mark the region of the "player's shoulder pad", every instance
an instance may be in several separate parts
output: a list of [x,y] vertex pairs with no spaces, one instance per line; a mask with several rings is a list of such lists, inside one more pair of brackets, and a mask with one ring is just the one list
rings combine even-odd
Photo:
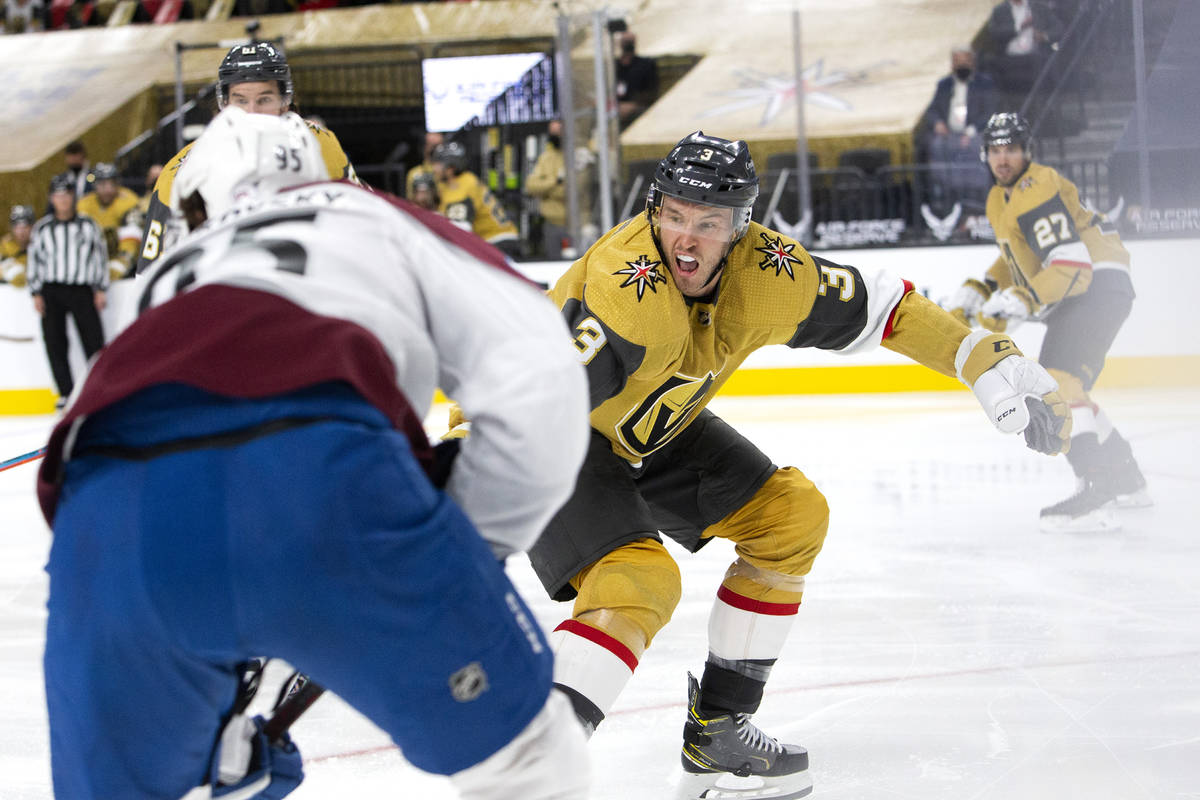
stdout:
[[76,203],[76,212],[82,214],[92,216],[99,207],[99,200],[94,192],[90,192],[81,197]]
[[189,142],[174,156],[165,164],[157,179],[153,188],[153,194],[165,205],[169,204],[171,188],[175,177],[191,149],[194,143]]
[[796,239],[751,221],[746,233],[730,253],[726,267],[727,273],[720,300],[725,318],[760,327],[794,326],[801,311],[809,307],[821,284],[820,271],[816,261]]
[[1027,202],[1037,202],[1057,193],[1060,185],[1060,175],[1050,167],[1032,161],[1025,171],[1013,186],[1012,195],[1014,199],[1023,199]]
[[357,183],[357,177],[349,160],[336,136],[332,131],[305,120],[306,125],[316,138],[327,170],[332,180],[347,178]]
[[640,215],[619,225],[607,233],[583,256],[582,299],[589,310],[620,337],[634,344],[648,347],[678,338],[680,327],[688,329],[688,312],[686,304],[674,284],[668,266],[664,264],[646,218]]

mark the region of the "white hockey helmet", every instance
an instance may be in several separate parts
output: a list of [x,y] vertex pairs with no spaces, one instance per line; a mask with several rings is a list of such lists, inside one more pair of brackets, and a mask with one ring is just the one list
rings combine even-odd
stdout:
[[290,112],[281,116],[253,114],[232,106],[221,111],[197,139],[183,160],[172,182],[170,205],[174,213],[181,213],[181,200],[198,193],[203,200],[207,217],[211,219],[218,217],[238,202],[248,198],[267,197],[289,187],[329,179],[318,140],[299,116]]

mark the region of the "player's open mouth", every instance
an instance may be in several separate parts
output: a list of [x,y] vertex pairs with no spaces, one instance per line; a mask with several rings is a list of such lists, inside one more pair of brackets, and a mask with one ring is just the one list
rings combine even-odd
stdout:
[[698,269],[699,263],[693,256],[681,254],[676,254],[675,259],[677,268],[681,273],[690,274],[694,272]]

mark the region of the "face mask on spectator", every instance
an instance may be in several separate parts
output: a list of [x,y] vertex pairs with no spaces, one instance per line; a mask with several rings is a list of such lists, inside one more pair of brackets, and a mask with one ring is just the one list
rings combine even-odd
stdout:
[[953,70],[954,75],[960,80],[964,81],[968,80],[972,73],[972,69],[969,67],[958,67]]

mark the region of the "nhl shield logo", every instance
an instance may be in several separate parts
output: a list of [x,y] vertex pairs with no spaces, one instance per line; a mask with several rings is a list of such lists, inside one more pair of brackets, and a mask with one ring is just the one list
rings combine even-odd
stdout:
[[457,701],[463,703],[473,701],[489,688],[487,676],[480,662],[472,662],[451,675],[448,682],[453,698]]

